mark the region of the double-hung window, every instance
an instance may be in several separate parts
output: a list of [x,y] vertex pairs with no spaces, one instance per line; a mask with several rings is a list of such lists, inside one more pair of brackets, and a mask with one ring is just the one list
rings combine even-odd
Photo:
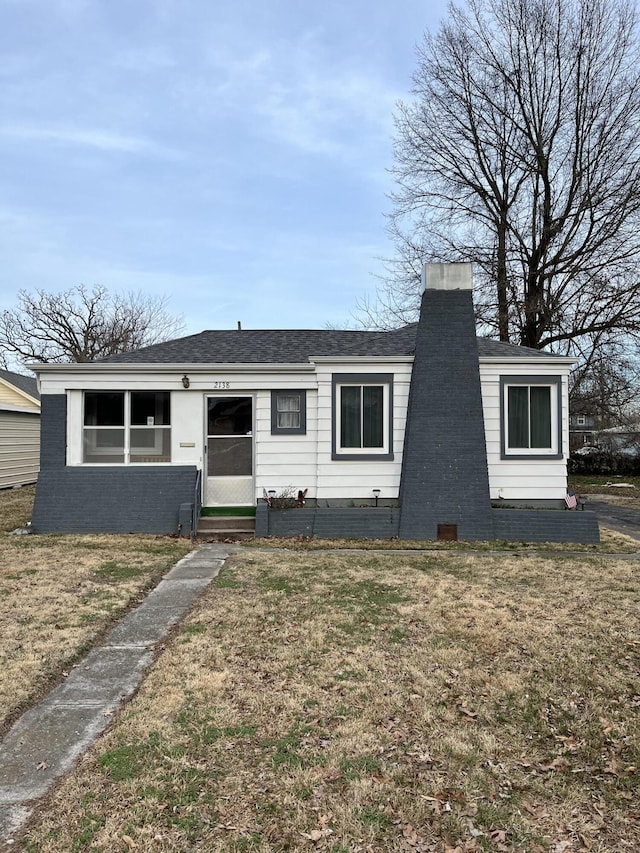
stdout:
[[333,389],[332,458],[337,459],[393,459],[392,417],[393,395],[393,374],[333,374]]
[[502,457],[533,457],[562,458],[561,422],[561,387],[559,377],[501,377],[502,441]]
[[306,390],[283,390],[271,392],[271,434],[293,435],[298,434],[302,435],[306,434]]
[[85,391],[84,396],[83,421],[83,462],[92,464],[165,463],[171,460],[170,393],[165,391]]

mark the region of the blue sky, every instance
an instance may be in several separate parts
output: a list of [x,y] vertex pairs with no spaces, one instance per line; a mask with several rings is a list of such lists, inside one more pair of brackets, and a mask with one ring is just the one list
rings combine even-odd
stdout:
[[379,2],[349,0],[309,3],[292,0],[209,0],[0,0],[0,308],[14,306],[18,289],[59,291],[82,283],[169,297],[169,311],[184,315],[187,334],[207,328],[233,328],[239,319],[245,328],[314,328],[350,322],[358,298],[373,294],[381,257],[391,254],[384,218],[391,178],[394,103],[409,94],[417,44],[426,28],[435,29],[446,13],[446,0]]

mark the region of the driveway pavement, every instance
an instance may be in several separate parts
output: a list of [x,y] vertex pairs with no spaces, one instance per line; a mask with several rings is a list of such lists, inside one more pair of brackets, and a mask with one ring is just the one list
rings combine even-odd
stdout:
[[591,498],[587,495],[585,508],[596,513],[599,523],[619,532],[640,540],[640,510],[620,504],[609,503]]

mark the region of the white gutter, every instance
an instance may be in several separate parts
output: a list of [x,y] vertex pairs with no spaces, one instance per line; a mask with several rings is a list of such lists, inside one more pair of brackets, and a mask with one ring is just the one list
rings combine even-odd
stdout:
[[[272,362],[246,363],[230,363],[204,362],[144,363],[123,362],[113,363],[94,362],[74,363],[43,363],[29,364],[26,366],[37,374],[133,374],[190,373],[194,374],[229,373],[266,373],[271,372],[306,373],[313,372],[316,364],[405,364],[414,362],[414,355],[399,355],[397,356],[309,356],[309,362],[285,363]],[[507,357],[479,356],[480,364],[512,364],[516,365],[531,364],[558,364],[575,365],[579,360],[572,357],[547,354],[535,357],[509,356]]]
[[251,372],[255,373],[278,372],[313,372],[315,365],[308,363],[188,363],[184,362],[174,363],[89,363],[41,364],[28,366],[37,373],[50,374],[109,374],[113,373],[122,374],[133,374],[146,373],[150,374],[173,373],[209,374],[214,373],[244,373]]
[[405,363],[412,363],[414,359],[413,355],[406,355],[404,356],[316,356],[318,357],[309,356],[310,361],[320,364],[334,363],[335,364],[347,364],[352,363],[363,364],[367,363],[376,364]]
[[479,361],[483,364],[543,364],[560,364],[573,365],[578,363],[578,359],[573,357],[565,356],[561,356],[548,353],[535,357],[527,356],[523,357],[513,356],[504,357],[488,356],[480,356]]

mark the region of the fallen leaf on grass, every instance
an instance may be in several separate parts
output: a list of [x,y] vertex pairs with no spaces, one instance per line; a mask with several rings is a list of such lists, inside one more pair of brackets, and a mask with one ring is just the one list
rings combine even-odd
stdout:
[[535,807],[525,802],[522,807],[525,812],[536,819],[539,820],[549,817],[549,813],[541,806]]
[[444,853],[477,853],[480,849],[474,839],[470,839],[465,842],[462,846],[458,845],[455,847],[450,846],[445,843]]
[[470,719],[475,719],[478,717],[478,713],[474,711],[467,706],[466,702],[462,702],[458,707],[459,712],[465,716]]
[[569,765],[565,758],[561,757],[557,757],[551,761],[540,763],[534,766],[537,771],[546,772],[560,770],[564,769]]
[[411,847],[420,848],[424,841],[415,830],[412,825],[408,824],[403,827],[402,833],[405,843]]
[[315,843],[316,843],[331,834],[332,834],[332,830],[330,828],[326,828],[321,830],[317,829],[311,830],[311,833],[301,833],[302,837],[303,837]]
[[122,835],[122,839],[128,847],[131,850],[137,848],[137,844],[131,837],[127,835]]

